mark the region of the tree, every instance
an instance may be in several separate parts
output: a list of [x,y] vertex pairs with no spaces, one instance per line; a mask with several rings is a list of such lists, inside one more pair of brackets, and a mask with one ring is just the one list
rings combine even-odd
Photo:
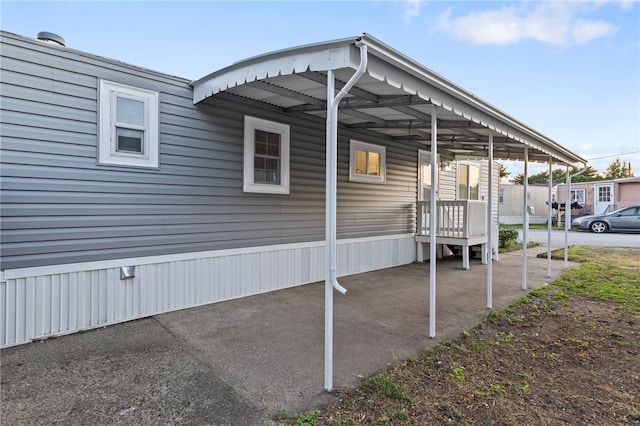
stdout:
[[604,178],[607,179],[616,179],[621,178],[630,177],[634,176],[631,170],[631,164],[624,162],[621,164],[619,159],[617,159],[609,165],[606,170]]
[[[596,170],[591,166],[587,166],[587,170],[579,175],[572,178],[572,182],[586,182],[599,180],[603,179]],[[548,183],[549,176],[548,171],[544,171],[528,177],[528,184],[544,184]],[[552,177],[553,183],[559,183],[566,182],[566,168],[557,168],[552,171]],[[518,174],[510,181],[515,184],[524,184],[524,174]],[[576,173],[580,170],[572,166],[568,172],[572,175]]]
[[500,165],[499,174],[499,178],[501,181],[504,177],[506,179],[512,173],[508,171],[504,165]]
[[[586,171],[572,178],[572,182],[587,182],[601,180],[603,179],[597,170],[591,166],[587,166]],[[574,174],[580,170],[576,168],[571,168],[570,173]]]

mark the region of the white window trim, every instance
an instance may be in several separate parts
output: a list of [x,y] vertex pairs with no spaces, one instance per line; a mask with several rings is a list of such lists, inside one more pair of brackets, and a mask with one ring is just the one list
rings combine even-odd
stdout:
[[[249,193],[282,194],[289,194],[290,190],[290,126],[285,124],[275,122],[250,116],[244,116],[244,162],[243,185],[243,191]],[[281,135],[280,180],[280,184],[276,185],[259,183],[254,183],[254,165],[255,143],[254,138],[255,130],[261,130]]]
[[[482,194],[482,174],[483,174],[481,165],[477,163],[469,161],[458,161],[458,165],[456,169],[456,200],[462,200],[460,192],[460,166],[463,165],[478,168],[479,173],[478,190],[478,200],[482,200],[485,198]],[[467,181],[467,189],[468,193],[465,195],[468,197],[463,200],[467,200],[476,201],[469,198],[468,199],[470,188]]]
[[[100,80],[99,91],[99,129],[98,164],[152,168],[159,168],[159,105],[157,92],[147,90],[108,81]],[[143,154],[116,151],[115,122],[115,95],[144,102],[145,106],[144,143]]]
[[[358,182],[378,184],[382,184],[386,183],[386,147],[351,139],[350,144],[349,171],[349,181],[354,182]],[[380,156],[380,175],[378,176],[359,174],[355,172],[355,155],[358,150],[370,152],[377,152]]]

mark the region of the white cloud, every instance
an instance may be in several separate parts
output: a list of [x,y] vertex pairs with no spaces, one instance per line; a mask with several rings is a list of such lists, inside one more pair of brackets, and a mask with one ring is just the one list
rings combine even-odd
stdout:
[[528,3],[505,6],[499,9],[472,12],[460,17],[451,18],[452,11],[451,7],[441,14],[435,30],[454,34],[459,39],[475,44],[487,44],[506,45],[529,39],[557,45],[585,44],[591,41],[617,32],[619,28],[608,22],[586,18],[582,16],[593,12],[601,7],[603,3],[581,2],[543,2],[534,4]]
[[424,0],[404,0],[404,18],[405,22],[409,22],[414,18],[419,16],[421,6]]
[[578,19],[573,24],[571,31],[571,35],[577,44],[585,44],[591,41],[608,35],[616,32],[618,28],[608,23],[604,22],[589,21]]

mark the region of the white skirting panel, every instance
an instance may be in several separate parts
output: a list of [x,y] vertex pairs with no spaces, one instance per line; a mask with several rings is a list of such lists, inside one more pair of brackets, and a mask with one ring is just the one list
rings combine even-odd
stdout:
[[[324,242],[304,243],[160,256],[19,269],[2,271],[4,278],[0,283],[0,347],[7,347],[45,338],[113,324],[165,312],[262,293],[323,280],[324,270]],[[391,236],[338,240],[338,274],[342,276],[411,263],[415,258],[414,234],[403,234]],[[135,266],[135,277],[121,280],[119,271],[121,266]]]

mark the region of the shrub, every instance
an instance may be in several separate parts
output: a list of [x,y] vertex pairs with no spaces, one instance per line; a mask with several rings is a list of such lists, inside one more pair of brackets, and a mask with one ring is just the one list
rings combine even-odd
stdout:
[[499,235],[498,235],[500,247],[504,248],[508,246],[509,243],[514,242],[517,240],[518,236],[518,231],[514,229],[499,229]]

